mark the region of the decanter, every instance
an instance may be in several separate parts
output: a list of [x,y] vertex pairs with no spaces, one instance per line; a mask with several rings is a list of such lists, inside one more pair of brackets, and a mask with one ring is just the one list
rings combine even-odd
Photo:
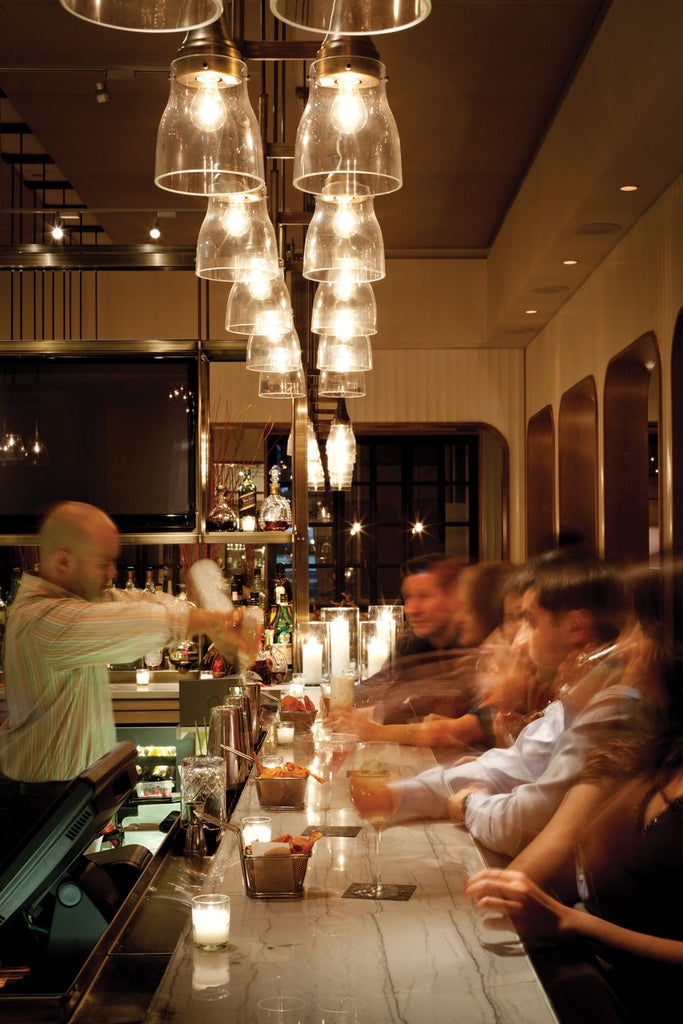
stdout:
[[280,482],[281,468],[274,464],[269,473],[270,481],[270,492],[263,502],[259,511],[258,522],[260,529],[264,531],[284,531],[291,528],[292,518],[290,501],[280,493]]
[[237,530],[239,525],[238,517],[232,508],[231,508],[226,496],[226,488],[222,485],[217,485],[215,491],[216,491],[215,504],[211,510],[207,518],[207,523],[211,530],[233,532]]

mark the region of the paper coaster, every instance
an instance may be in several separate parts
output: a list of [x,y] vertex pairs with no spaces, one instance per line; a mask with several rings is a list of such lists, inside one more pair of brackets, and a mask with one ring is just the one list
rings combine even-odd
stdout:
[[362,826],[343,826],[321,825],[314,825],[309,827],[300,834],[304,836],[309,836],[314,832],[321,832],[323,836],[328,837],[355,838],[359,833]]
[[374,900],[408,901],[416,889],[416,885],[396,885],[388,884],[384,886],[383,895],[377,896],[368,891],[368,883],[352,883],[342,895],[342,898]]

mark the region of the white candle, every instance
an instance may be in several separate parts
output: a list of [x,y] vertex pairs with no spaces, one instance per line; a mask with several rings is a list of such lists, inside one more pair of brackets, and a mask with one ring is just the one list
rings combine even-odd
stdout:
[[138,669],[136,672],[136,683],[139,685],[145,685],[149,684],[150,678],[150,674],[149,670],[145,669]]
[[289,687],[289,695],[300,698],[304,696],[305,682],[305,678],[303,673],[296,673],[292,675],[292,680]]
[[251,532],[255,531],[256,525],[256,518],[251,515],[247,515],[242,517],[241,523],[241,527],[242,531],[247,532]]
[[323,644],[315,640],[310,639],[303,642],[302,647],[302,672],[305,682],[309,684],[319,684],[322,679],[323,657]]
[[388,657],[389,652],[387,643],[383,640],[378,638],[373,638],[368,641],[367,648],[367,675],[369,678],[381,670]]
[[271,818],[265,817],[247,817],[242,820],[242,828],[243,844],[245,847],[255,842],[270,842],[271,838]]
[[291,724],[281,724],[277,726],[277,743],[283,745],[292,745],[294,740],[294,726]]
[[346,619],[340,617],[332,619],[330,623],[330,675],[348,671],[350,667],[350,639],[349,624]]
[[230,913],[230,897],[217,894],[204,894],[193,898],[192,905],[192,913],[193,935],[195,944],[205,949],[218,949],[227,946],[229,933]]

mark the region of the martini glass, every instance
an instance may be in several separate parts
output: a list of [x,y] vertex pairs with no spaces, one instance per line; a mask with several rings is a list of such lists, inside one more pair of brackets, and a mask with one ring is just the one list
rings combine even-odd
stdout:
[[358,744],[347,762],[350,797],[358,812],[374,828],[374,881],[363,887],[361,895],[375,899],[390,898],[396,894],[397,887],[385,884],[381,877],[381,843],[382,833],[392,814],[391,802],[384,791],[385,787],[401,778],[402,770],[400,747],[397,743],[367,742]]

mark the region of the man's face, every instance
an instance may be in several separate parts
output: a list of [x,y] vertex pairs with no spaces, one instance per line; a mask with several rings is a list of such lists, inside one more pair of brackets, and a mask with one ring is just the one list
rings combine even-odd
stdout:
[[119,554],[119,541],[117,531],[107,526],[98,526],[87,535],[74,551],[70,551],[71,559],[65,585],[70,591],[90,601],[98,600],[110,580],[116,573],[116,560]]
[[514,650],[526,652],[537,669],[539,680],[545,681],[553,678],[561,664],[574,647],[567,613],[556,615],[539,606],[536,597],[536,590],[532,587],[523,595],[521,613],[522,621],[512,646]]
[[423,572],[409,575],[404,578],[402,585],[402,593],[406,618],[416,636],[438,645],[450,642],[454,624],[454,618],[457,602],[454,587],[445,592],[438,586],[438,577],[433,572]]

